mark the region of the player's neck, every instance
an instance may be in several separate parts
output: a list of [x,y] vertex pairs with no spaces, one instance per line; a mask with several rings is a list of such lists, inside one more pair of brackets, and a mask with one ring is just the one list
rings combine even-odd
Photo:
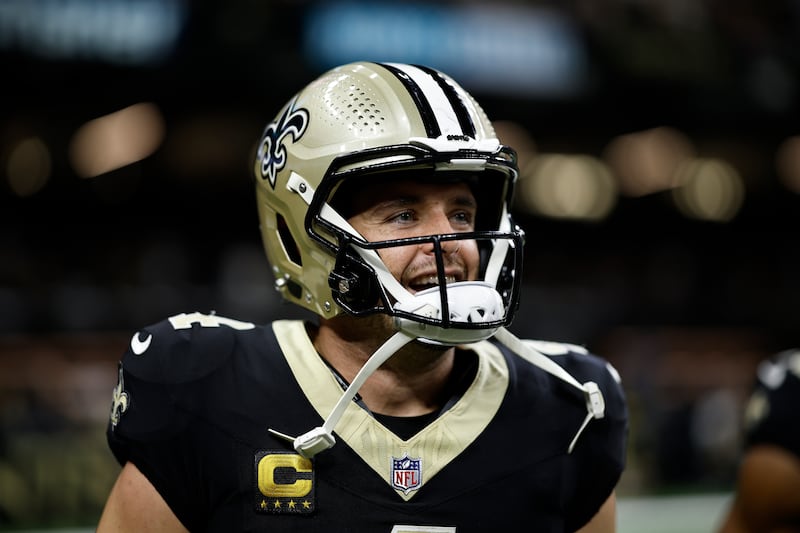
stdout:
[[[413,342],[404,347],[379,368],[363,385],[359,393],[370,411],[395,416],[412,416],[433,412],[441,407],[443,393],[446,389],[453,370],[454,350]],[[320,354],[347,382],[351,381],[367,360],[391,334],[391,330],[378,323],[383,317],[370,320],[348,318],[343,320],[323,321],[317,330],[311,332],[314,344]],[[376,335],[376,331],[382,331],[382,335]]]

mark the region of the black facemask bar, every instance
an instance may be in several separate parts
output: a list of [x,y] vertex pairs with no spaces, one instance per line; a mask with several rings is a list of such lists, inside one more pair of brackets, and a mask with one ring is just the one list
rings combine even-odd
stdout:
[[[523,232],[476,231],[472,232],[424,236],[373,242],[368,242],[346,233],[339,232],[340,242],[335,266],[330,275],[329,282],[335,301],[350,314],[360,316],[377,313],[383,313],[445,328],[482,329],[510,325],[518,306],[522,265]],[[405,246],[417,246],[424,244],[432,244],[436,266],[439,296],[441,307],[441,317],[429,318],[397,309],[395,297],[389,293],[379,280],[380,275],[359,250],[372,250],[379,254],[382,249]],[[442,243],[459,240],[477,241],[481,259],[477,281],[487,281],[501,295],[505,312],[501,319],[476,324],[464,321],[453,321],[450,314]],[[495,259],[502,262],[494,279],[485,280],[492,251],[499,241],[507,241],[505,257]]]

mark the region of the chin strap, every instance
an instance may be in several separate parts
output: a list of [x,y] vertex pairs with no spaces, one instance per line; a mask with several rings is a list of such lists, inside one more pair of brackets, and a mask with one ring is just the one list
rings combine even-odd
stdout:
[[[383,344],[367,361],[341,396],[323,424],[297,437],[293,437],[270,428],[268,432],[292,443],[295,450],[303,457],[311,458],[317,454],[332,447],[336,441],[333,435],[333,430],[343,415],[348,405],[356,396],[363,383],[387,360],[402,347],[417,337],[399,330]],[[494,335],[497,340],[531,363],[583,392],[586,401],[587,415],[568,447],[568,454],[572,452],[580,436],[591,420],[604,418],[605,404],[603,396],[596,383],[591,381],[581,384],[562,367],[546,356],[525,343],[505,328],[499,328]]]
[[[341,396],[323,424],[297,437],[293,437],[270,428],[269,432],[292,443],[295,450],[304,457],[311,458],[317,454],[332,447],[336,442],[333,431],[346,409],[368,377],[397,351],[417,337],[399,330],[383,344],[367,361]],[[531,363],[583,392],[586,401],[587,415],[568,447],[568,454],[572,452],[580,436],[591,420],[604,418],[605,404],[603,396],[596,383],[591,381],[581,384],[562,367],[546,356],[525,343],[505,328],[499,328],[494,335],[497,340]]]
[[587,415],[568,447],[568,453],[572,452],[580,436],[591,420],[603,418],[605,413],[605,402],[601,391],[595,382],[591,381],[581,384],[570,374],[566,370],[551,359],[522,341],[505,328],[499,328],[495,334],[497,340],[528,361],[554,376],[571,385],[583,393],[586,401]]
[[359,389],[370,375],[396,352],[405,345],[416,338],[404,332],[398,331],[383,344],[367,361],[357,374],[340,398],[322,426],[317,427],[295,438],[277,431],[270,428],[269,432],[292,443],[295,450],[303,457],[310,458],[323,451],[332,447],[336,442],[332,432],[341,418],[348,405],[357,394]]

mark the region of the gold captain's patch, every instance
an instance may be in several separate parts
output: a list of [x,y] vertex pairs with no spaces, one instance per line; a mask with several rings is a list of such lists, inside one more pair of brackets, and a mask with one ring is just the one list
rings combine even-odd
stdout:
[[307,514],[313,512],[315,507],[315,489],[313,465],[312,461],[293,452],[279,451],[260,451],[255,454],[254,467],[255,473],[254,477],[255,483],[254,506],[256,512],[270,513]]

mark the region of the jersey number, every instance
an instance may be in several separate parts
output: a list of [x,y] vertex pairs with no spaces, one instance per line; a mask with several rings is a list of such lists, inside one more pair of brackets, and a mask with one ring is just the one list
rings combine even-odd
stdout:
[[237,330],[246,330],[253,329],[255,325],[249,322],[244,322],[215,315],[210,315],[197,312],[188,314],[184,313],[169,317],[169,321],[175,330],[184,329],[190,329],[193,323],[197,323],[202,327],[219,327],[223,325],[230,327]]

